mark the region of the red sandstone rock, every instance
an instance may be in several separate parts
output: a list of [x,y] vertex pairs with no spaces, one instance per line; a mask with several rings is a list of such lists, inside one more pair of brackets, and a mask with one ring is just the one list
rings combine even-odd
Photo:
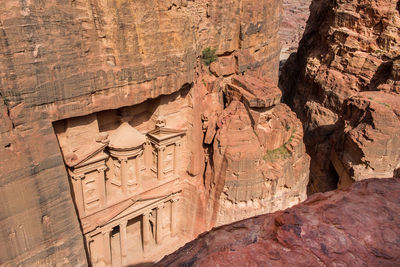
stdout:
[[332,266],[338,265],[347,266],[396,266],[400,264],[400,219],[398,215],[400,211],[400,179],[372,179],[355,183],[348,189],[316,194],[312,196],[306,201],[287,210],[259,216],[228,225],[216,228],[211,231],[200,236],[177,251],[161,260],[154,266]]
[[379,178],[389,178],[394,176],[396,172],[400,167],[400,155],[399,151],[400,143],[400,95],[375,91],[363,92],[346,100],[343,109],[343,114],[340,127],[338,129],[334,148],[331,155],[331,160],[337,171],[339,176],[339,186],[343,187],[348,186],[351,182],[374,177]]
[[[398,6],[398,0],[370,0],[362,2],[350,0],[345,2],[316,0],[312,2],[310,18],[297,54],[290,57],[282,72],[280,80],[280,85],[283,90],[283,99],[292,107],[303,123],[305,131],[307,150],[311,156],[310,191],[325,191],[335,188],[338,180],[338,172],[342,172],[342,167],[336,170],[337,164],[331,164],[330,158],[333,142],[332,137],[338,125],[343,123],[340,119],[343,104],[351,97],[365,91],[381,91],[400,94],[399,68],[400,42],[400,22]],[[386,171],[382,169],[385,161],[382,161],[380,171],[369,173],[368,177],[388,177],[393,170],[393,163],[388,163]],[[347,152],[359,162],[364,156],[362,150]],[[376,148],[393,151],[390,143],[382,144],[378,141]],[[360,133],[360,139],[354,135],[353,142],[363,142]],[[390,136],[392,131],[381,133],[385,136]],[[343,159],[349,165],[354,159]],[[374,139],[369,146],[374,147]],[[377,158],[383,153],[377,152]],[[335,132],[340,135],[349,133],[341,133]],[[381,130],[386,131],[384,126]],[[369,159],[373,161],[374,156]],[[361,147],[365,145],[355,145]]]
[[224,56],[218,57],[217,61],[210,64],[210,71],[216,75],[217,76],[227,76],[236,73],[236,67],[237,69],[236,61],[233,55],[229,55],[231,56]]
[[306,184],[308,180],[309,157],[305,152],[304,145],[302,141],[303,133],[302,127],[300,122],[285,104],[279,104],[281,93],[276,86],[253,76],[233,76],[231,83],[227,84],[226,95],[229,104],[221,113],[216,123],[217,129],[213,144],[212,152],[206,171],[205,183],[209,195],[208,212],[211,216],[208,225],[213,226],[228,223],[259,214],[285,208],[304,200],[306,196]]
[[267,82],[259,79],[253,76],[248,75],[244,76],[233,76],[231,84],[228,84],[227,92],[228,98],[239,100],[244,102],[248,107],[253,108],[268,108],[280,103],[281,96],[281,92],[278,87],[269,81]]

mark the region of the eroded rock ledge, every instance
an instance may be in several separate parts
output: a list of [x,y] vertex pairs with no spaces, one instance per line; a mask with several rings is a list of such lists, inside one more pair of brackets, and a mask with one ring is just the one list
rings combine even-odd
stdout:
[[260,216],[217,228],[201,236],[159,262],[156,266],[325,266],[329,265],[338,266],[392,266],[400,264],[400,217],[395,215],[400,213],[400,179],[370,179],[355,183],[348,189],[315,194],[306,201],[292,208],[274,213]]

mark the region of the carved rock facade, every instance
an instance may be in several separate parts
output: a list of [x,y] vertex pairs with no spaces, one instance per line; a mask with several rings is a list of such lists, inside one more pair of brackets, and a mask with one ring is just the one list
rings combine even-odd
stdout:
[[[115,112],[109,111],[55,122],[55,130],[66,162],[73,194],[88,252],[92,265],[97,266],[104,264],[114,266],[139,263],[154,259],[182,242],[186,237],[176,234],[183,232],[180,223],[180,202],[182,189],[178,181],[181,174],[185,174],[185,151],[187,144],[184,131],[166,128],[165,118],[169,120],[170,116],[159,116],[152,131],[145,131],[155,123],[143,120],[145,118],[151,119],[148,107],[149,103],[135,108],[122,108],[119,117]],[[142,118],[137,128],[142,129],[143,134],[130,125],[133,118]],[[182,118],[185,118],[185,107],[180,105]]]
[[[272,84],[278,79],[279,45],[277,34],[281,13],[281,2],[275,0],[169,1],[141,0],[104,1],[94,0],[57,1],[24,1],[10,0],[0,7],[0,173],[1,219],[0,262],[10,265],[117,265],[153,262],[212,226],[274,209],[284,208],[303,199],[307,173],[307,157],[303,151],[301,126],[286,106],[279,104],[280,94]],[[245,146],[240,138],[256,141],[248,148],[253,151],[241,159],[227,153],[215,154],[217,142],[222,142],[226,151]],[[218,60],[207,67],[200,56],[206,47],[215,48]],[[263,159],[269,150],[273,151],[278,148],[284,150],[284,158]],[[229,158],[228,168],[215,176],[218,163],[223,158]],[[230,144],[226,141],[238,131],[241,126],[250,136],[243,135]],[[263,166],[252,183],[253,170],[246,170],[258,164]],[[235,196],[238,186],[246,191],[247,196]],[[259,193],[254,185],[263,180],[265,184]],[[244,203],[252,207],[249,213],[242,213]],[[223,120],[232,121],[232,127],[224,124]],[[283,132],[273,131],[277,124]],[[239,179],[231,177],[240,170]],[[291,198],[284,202],[285,194]]]

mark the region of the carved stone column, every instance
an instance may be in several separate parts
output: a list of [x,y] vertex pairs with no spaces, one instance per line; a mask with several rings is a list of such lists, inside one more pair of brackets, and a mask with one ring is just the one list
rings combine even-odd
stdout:
[[124,267],[126,265],[127,249],[127,241],[128,243],[127,236],[127,221],[123,221],[119,226],[120,230],[120,240],[121,258],[121,262]]
[[137,186],[141,186],[141,179],[140,174],[139,163],[139,159],[140,155],[137,155],[135,158],[135,170],[136,180]]
[[94,242],[93,238],[89,237],[89,235],[86,235],[85,234],[84,239],[86,242],[86,246],[88,255],[91,260],[92,256],[92,252],[91,247],[93,245],[90,245]]
[[127,158],[122,158],[120,159],[119,159],[121,163],[121,185],[123,194],[126,194],[128,191],[128,179]]
[[100,204],[102,207],[105,207],[107,203],[106,187],[105,182],[105,175],[104,173],[106,169],[106,167],[98,169],[97,170],[99,174],[98,186],[99,190]]
[[149,217],[149,213],[148,211],[143,214],[143,225],[142,223],[143,230],[142,228],[143,234],[143,241],[142,239],[143,245],[142,243],[143,248],[143,252],[145,252],[148,250],[150,242],[150,228]]
[[177,232],[177,214],[178,216],[177,209],[177,203],[179,200],[178,198],[174,198],[172,199],[171,200],[171,217],[170,226],[171,236],[175,236]]
[[73,189],[75,197],[75,200],[79,215],[81,217],[85,216],[84,200],[82,186],[82,179],[86,178],[84,174],[81,175],[76,176],[72,176],[73,180],[72,178]]
[[144,146],[144,163],[146,167],[146,169],[150,169],[151,168],[152,160],[152,147],[150,141],[146,141],[146,142]]
[[157,244],[161,244],[162,242],[162,215],[161,217],[162,210],[164,207],[165,206],[161,205],[157,207],[156,208],[156,242]]
[[177,167],[178,157],[178,153],[180,153],[180,148],[181,144],[179,143],[175,143],[174,147],[174,151],[173,168],[173,174],[176,175],[177,175]]
[[157,172],[158,180],[163,180],[164,178],[164,165],[163,167],[164,159],[164,155],[165,147],[163,146],[159,147],[158,146],[158,151],[157,168]]
[[103,243],[104,251],[103,258],[106,266],[110,266],[111,264],[111,245],[110,230],[106,230],[102,233],[103,235]]

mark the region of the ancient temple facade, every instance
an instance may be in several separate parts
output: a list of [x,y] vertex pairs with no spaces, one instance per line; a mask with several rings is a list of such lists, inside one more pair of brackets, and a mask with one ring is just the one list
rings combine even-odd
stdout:
[[186,130],[167,128],[165,118],[159,118],[152,123],[150,118],[145,126],[139,125],[139,130],[133,127],[135,118],[126,109],[116,111],[112,128],[104,122],[105,114],[93,114],[79,118],[68,119],[55,125],[56,131],[69,175],[71,190],[81,224],[88,254],[93,266],[121,266],[151,262],[168,252],[172,252],[181,241],[182,225],[178,211],[181,207],[182,190],[180,179],[185,161],[182,156],[186,138]]

